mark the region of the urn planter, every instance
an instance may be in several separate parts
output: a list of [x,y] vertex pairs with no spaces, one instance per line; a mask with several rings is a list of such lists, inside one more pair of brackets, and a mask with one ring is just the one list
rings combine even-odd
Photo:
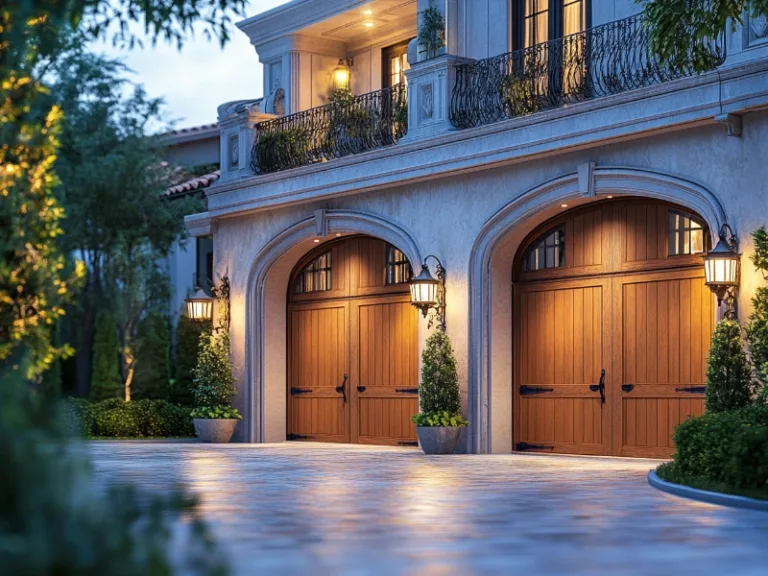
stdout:
[[196,434],[202,442],[211,443],[228,443],[233,435],[238,421],[238,419],[212,419],[194,418],[194,425]]
[[460,438],[462,427],[427,427],[417,426],[416,428],[419,444],[425,454],[432,455],[453,454],[458,444]]

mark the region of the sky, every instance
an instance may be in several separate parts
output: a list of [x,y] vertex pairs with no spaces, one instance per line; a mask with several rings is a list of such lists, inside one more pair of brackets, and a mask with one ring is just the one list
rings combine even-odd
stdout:
[[[216,40],[208,41],[200,34],[187,39],[181,52],[174,46],[159,42],[153,49],[147,41],[143,49],[137,46],[131,51],[118,49],[106,43],[95,46],[96,50],[109,56],[122,59],[127,66],[135,72],[131,80],[144,86],[150,96],[164,98],[166,105],[166,112],[176,128],[193,126],[215,122],[217,105],[233,100],[262,97],[262,68],[255,51],[246,35],[233,25],[241,18],[234,18],[228,44],[222,49]],[[289,0],[250,0],[246,12],[247,17],[271,9]]]

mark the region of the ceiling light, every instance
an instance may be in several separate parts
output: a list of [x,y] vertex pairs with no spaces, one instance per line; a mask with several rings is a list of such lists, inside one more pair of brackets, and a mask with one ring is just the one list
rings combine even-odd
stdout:
[[367,21],[364,24],[365,27],[368,28],[372,28],[374,26],[373,22]]
[[319,243],[320,241],[320,240],[316,238],[316,239],[313,240],[314,243]]
[[568,204],[564,203],[562,205],[561,203],[561,208],[567,208],[568,206]]
[[363,12],[364,15],[369,16],[373,14],[373,10],[369,9],[365,9]]
[[338,233],[337,232],[336,237],[340,237],[343,235],[340,233]]
[[613,199],[613,195],[608,195],[607,198],[609,199]]

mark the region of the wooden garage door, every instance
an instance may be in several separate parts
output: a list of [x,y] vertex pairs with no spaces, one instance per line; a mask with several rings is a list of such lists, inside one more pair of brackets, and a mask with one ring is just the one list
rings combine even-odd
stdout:
[[574,281],[552,286],[538,284],[519,290],[517,303],[519,346],[516,364],[519,370],[515,413],[517,449],[545,450],[564,453],[607,454],[609,441],[607,413],[603,408],[599,390],[595,390],[610,354],[605,311],[607,288],[604,282]]
[[[623,199],[605,202],[567,213],[539,228],[525,243],[515,262],[514,337],[515,392],[513,409],[515,446],[518,450],[653,457],[668,457],[675,451],[671,436],[676,426],[688,417],[703,413],[707,353],[715,320],[714,298],[705,285],[701,253],[708,247],[705,224],[676,206],[662,202]],[[604,402],[598,386],[603,369]]]
[[381,240],[358,236],[329,243],[312,252],[301,261],[291,278],[289,316],[288,439],[298,440],[403,445],[416,443],[415,428],[409,418],[418,411],[418,372],[417,311],[410,304],[408,285],[412,269],[403,254]]
[[619,297],[615,339],[622,344],[616,371],[621,374],[616,420],[619,455],[667,458],[673,451],[672,434],[676,426],[687,418],[704,413],[704,394],[706,382],[706,361],[711,333],[714,328],[714,301],[700,270],[684,273],[668,272],[616,279],[615,289]]

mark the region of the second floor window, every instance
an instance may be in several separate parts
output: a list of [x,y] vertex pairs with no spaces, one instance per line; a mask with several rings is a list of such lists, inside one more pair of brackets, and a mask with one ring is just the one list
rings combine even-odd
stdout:
[[404,72],[410,68],[407,58],[407,52],[408,42],[405,42],[382,49],[382,69],[383,73],[382,84],[382,88],[392,87],[401,83],[405,84],[405,79]]
[[332,275],[331,252],[326,252],[316,258],[302,269],[295,279],[293,287],[293,293],[298,294],[322,291],[327,291],[332,289]]
[[513,0],[513,37],[514,49],[526,48],[555,39],[582,32],[587,29],[588,13],[588,0]]

